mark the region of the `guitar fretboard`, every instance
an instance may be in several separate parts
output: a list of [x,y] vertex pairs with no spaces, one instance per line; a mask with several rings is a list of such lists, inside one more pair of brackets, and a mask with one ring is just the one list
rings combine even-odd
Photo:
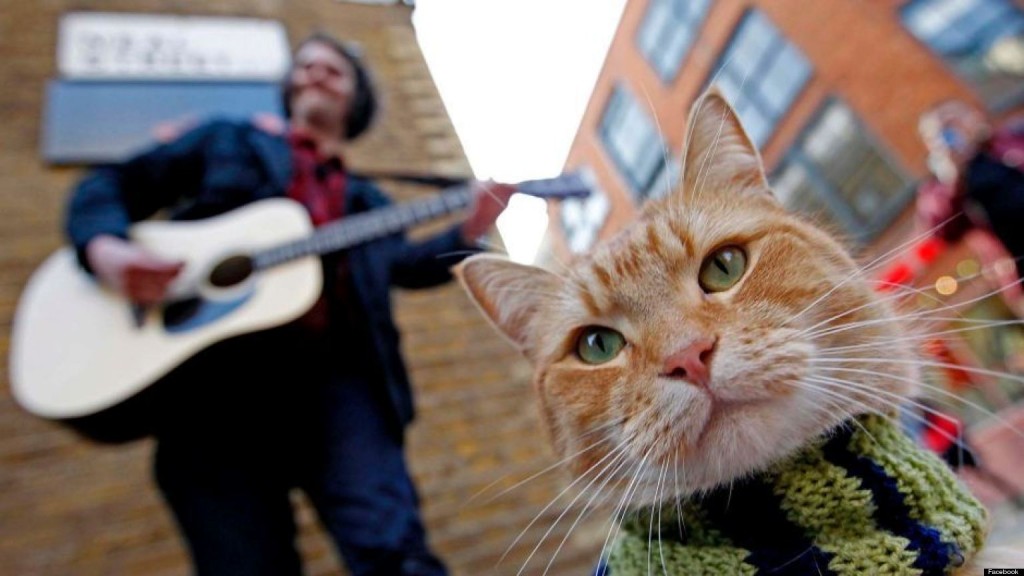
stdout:
[[426,199],[410,201],[369,212],[351,215],[338,222],[320,227],[309,237],[259,252],[252,256],[256,270],[269,268],[307,256],[322,255],[342,250],[376,238],[382,237],[466,208],[472,202],[472,191],[466,186],[448,190],[440,195]]
[[[474,193],[468,184],[449,188],[439,195],[426,199],[411,201],[345,217],[340,221],[320,227],[310,236],[260,251],[251,256],[255,270],[262,270],[304,257],[332,253],[409,228],[418,224],[464,209],[472,203]],[[516,187],[518,192],[542,198],[586,197],[593,188],[592,178],[587,172],[577,171],[554,178],[521,182]]]

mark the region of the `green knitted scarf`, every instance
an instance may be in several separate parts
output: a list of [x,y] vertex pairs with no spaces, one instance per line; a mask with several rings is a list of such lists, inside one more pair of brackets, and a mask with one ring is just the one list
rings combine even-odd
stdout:
[[947,574],[967,560],[983,545],[987,513],[942,461],[910,440],[888,419],[878,416],[861,416],[857,426],[850,423],[772,469],[703,496],[634,512],[622,522],[622,532],[608,560],[607,576],[634,576],[652,574],[696,576],[745,575],[857,575],[876,574],[937,576]]

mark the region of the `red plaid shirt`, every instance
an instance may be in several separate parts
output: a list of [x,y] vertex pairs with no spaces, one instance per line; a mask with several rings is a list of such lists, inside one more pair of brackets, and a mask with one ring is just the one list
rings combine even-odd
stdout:
[[289,197],[303,204],[308,210],[315,226],[319,226],[342,217],[344,210],[344,199],[346,184],[345,168],[340,158],[336,156],[326,157],[321,156],[314,141],[305,135],[292,132],[289,137],[293,160],[293,172],[292,179],[288,192]]
[[[323,157],[320,153],[314,140],[302,134],[293,132],[289,136],[293,162],[293,173],[287,196],[301,203],[307,208],[314,226],[318,227],[341,218],[344,214],[345,191],[347,179],[344,164],[338,156]],[[328,299],[344,310],[347,284],[347,268],[342,254],[324,256],[325,289],[315,306],[300,319],[299,323],[312,330],[321,333],[327,330],[331,319]]]

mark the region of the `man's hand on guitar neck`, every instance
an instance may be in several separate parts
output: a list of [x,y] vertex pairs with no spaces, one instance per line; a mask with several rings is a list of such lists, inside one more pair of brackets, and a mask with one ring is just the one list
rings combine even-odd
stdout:
[[516,192],[515,186],[491,181],[473,183],[473,202],[469,211],[469,215],[462,225],[462,237],[465,242],[472,243],[485,234],[495,222],[498,217],[507,206],[509,198]]
[[101,235],[91,240],[86,247],[86,256],[96,276],[106,285],[120,292],[131,301],[144,306],[156,304],[163,300],[171,283],[183,268],[185,262],[168,260],[154,254],[139,246],[115,236]]

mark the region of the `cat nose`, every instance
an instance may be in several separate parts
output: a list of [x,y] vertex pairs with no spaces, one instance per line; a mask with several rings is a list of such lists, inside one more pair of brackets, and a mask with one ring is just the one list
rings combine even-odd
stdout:
[[716,338],[701,338],[669,355],[665,360],[661,376],[676,379],[684,379],[704,388],[708,385],[710,377],[709,361],[714,350],[716,342]]

